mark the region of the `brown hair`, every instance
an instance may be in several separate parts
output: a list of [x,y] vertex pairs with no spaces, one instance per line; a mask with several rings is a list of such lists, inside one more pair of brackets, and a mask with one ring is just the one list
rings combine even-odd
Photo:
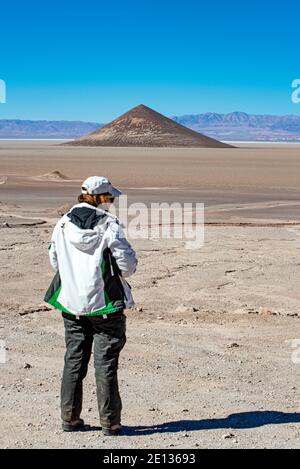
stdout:
[[105,202],[104,197],[110,195],[109,193],[105,193],[105,194],[96,195],[84,194],[80,194],[78,197],[78,202],[80,203],[84,202],[94,206],[97,206]]

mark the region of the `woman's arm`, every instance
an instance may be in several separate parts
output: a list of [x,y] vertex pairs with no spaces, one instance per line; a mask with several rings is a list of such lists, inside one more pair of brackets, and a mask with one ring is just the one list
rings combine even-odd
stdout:
[[108,246],[110,249],[122,274],[122,276],[127,277],[131,276],[136,270],[137,264],[137,257],[135,252],[130,244],[126,238],[123,230],[118,221],[111,223],[108,229],[109,233],[108,238]]
[[50,262],[51,265],[54,270],[58,270],[58,265],[57,254],[54,240],[51,240],[49,246],[48,250],[49,254],[49,258]]

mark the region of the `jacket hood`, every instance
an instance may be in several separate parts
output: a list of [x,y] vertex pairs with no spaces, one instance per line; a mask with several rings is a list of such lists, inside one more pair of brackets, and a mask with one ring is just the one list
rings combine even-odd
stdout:
[[100,239],[99,233],[99,229],[94,229],[102,219],[103,224],[107,218],[107,214],[103,211],[88,207],[86,203],[81,206],[75,206],[67,215],[70,219],[70,223],[67,224],[69,241],[78,249],[82,251],[88,251],[95,248]]

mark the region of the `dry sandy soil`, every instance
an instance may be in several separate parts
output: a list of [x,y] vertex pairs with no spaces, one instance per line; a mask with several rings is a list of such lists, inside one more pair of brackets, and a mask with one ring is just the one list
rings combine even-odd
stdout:
[[[253,147],[228,150],[183,150],[88,148],[68,148],[47,142],[0,142],[0,253],[1,279],[0,302],[0,339],[5,342],[6,362],[0,363],[1,375],[0,391],[1,447],[27,448],[197,448],[300,448],[299,378],[300,374],[299,351],[293,347],[300,338],[299,281],[300,221],[300,150],[298,146]],[[59,391],[64,349],[64,332],[60,314],[43,304],[43,296],[53,274],[49,265],[47,247],[54,223],[59,217],[56,207],[75,202],[80,183],[86,176],[97,173],[107,175],[129,194],[129,201],[140,201],[149,204],[154,201],[205,202],[206,212],[205,243],[201,249],[187,250],[182,239],[145,239],[131,240],[139,255],[139,268],[131,280],[138,308],[127,312],[127,343],[121,355],[119,377],[123,406],[124,435],[117,438],[103,437],[99,429],[92,363],[85,383],[84,418],[91,426],[91,431],[65,435],[60,428]]]

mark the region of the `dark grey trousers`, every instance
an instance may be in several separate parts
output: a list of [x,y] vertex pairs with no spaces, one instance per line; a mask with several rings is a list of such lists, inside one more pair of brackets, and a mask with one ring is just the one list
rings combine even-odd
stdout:
[[79,419],[82,408],[83,387],[82,383],[87,373],[93,342],[94,344],[94,361],[98,406],[100,418],[100,425],[106,427],[121,423],[121,415],[122,403],[119,392],[117,374],[119,354],[126,342],[126,318],[124,314],[118,317],[109,316],[105,319],[101,317],[83,317],[79,319],[63,314],[65,329],[66,351],[61,390],[61,415],[63,420],[70,421]]

